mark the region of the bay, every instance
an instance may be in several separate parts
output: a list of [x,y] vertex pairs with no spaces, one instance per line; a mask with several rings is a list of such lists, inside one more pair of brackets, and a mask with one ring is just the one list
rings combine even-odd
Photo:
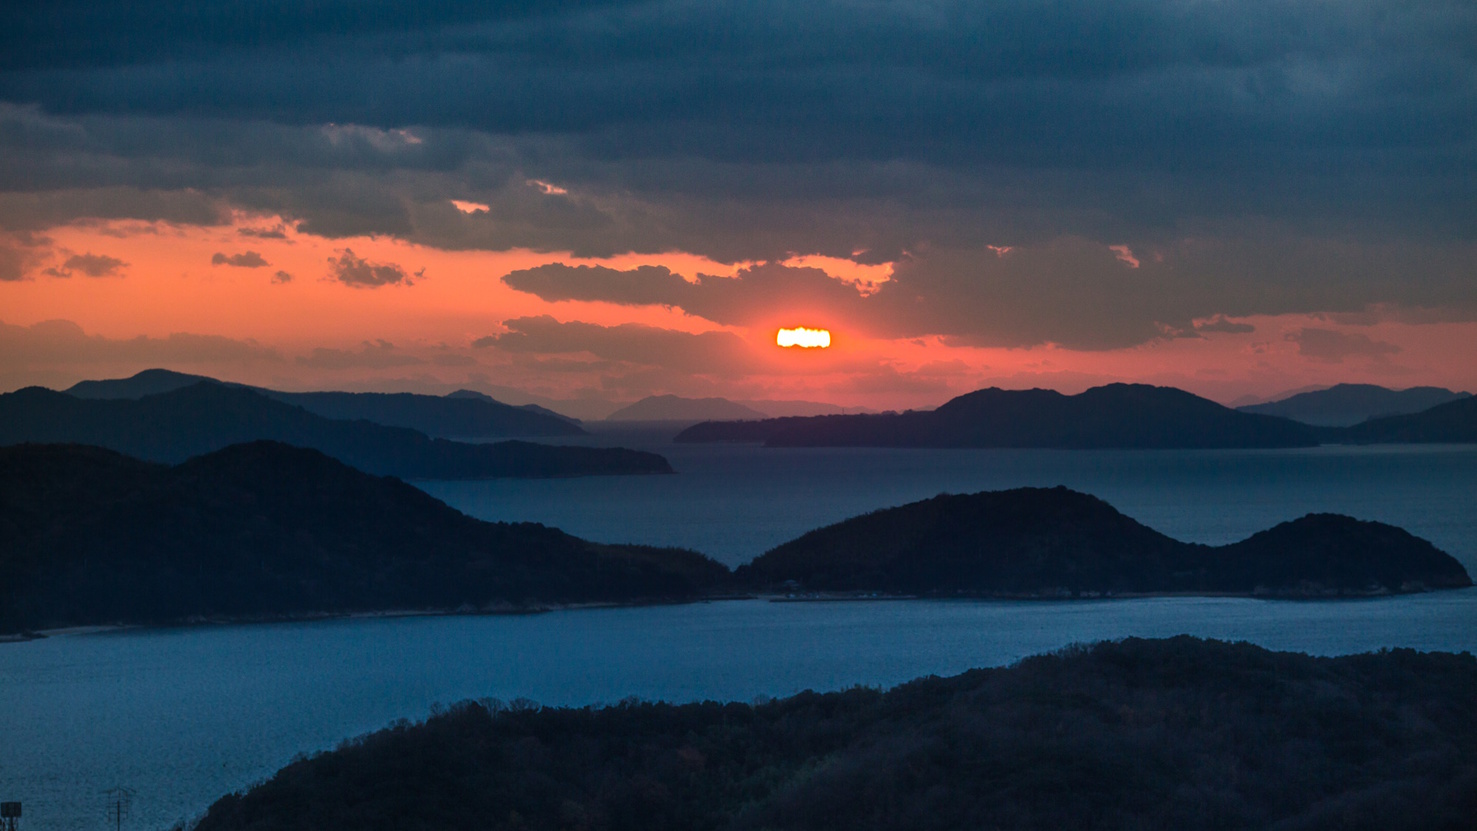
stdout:
[[[1299,602],[1197,597],[1053,602],[907,601],[824,603],[713,602],[679,606],[567,611],[533,616],[364,618],[285,624],[122,630],[0,645],[0,799],[24,801],[27,828],[70,831],[100,827],[105,818],[101,790],[117,785],[135,788],[134,812],[124,828],[161,829],[197,814],[218,796],[261,780],[298,754],[319,751],[402,718],[422,718],[437,704],[478,697],[527,698],[551,705],[587,705],[626,698],[743,700],[856,685],[889,686],[920,676],[1002,664],[1075,642],[1188,633],[1326,655],[1398,646],[1459,651],[1477,649],[1477,589],[1360,601]],[[806,530],[863,512],[941,493],[1060,483],[1103,497],[1130,516],[1180,539],[1222,544],[1310,511],[1333,511],[1400,524],[1450,552],[1477,574],[1477,447],[1326,448],[1292,451],[1152,452],[777,450],[739,446],[671,446],[659,433],[589,439],[652,446],[669,455],[678,475],[519,482],[418,484],[466,512],[486,518],[541,521],[593,539],[689,546],[734,565]]]

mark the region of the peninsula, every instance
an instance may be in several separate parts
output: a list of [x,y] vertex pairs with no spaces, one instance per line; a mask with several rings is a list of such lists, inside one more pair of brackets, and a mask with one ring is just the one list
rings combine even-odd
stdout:
[[1180,542],[1134,521],[1100,499],[1061,486],[942,496],[860,516],[809,533],[773,549],[734,571],[737,581],[752,588],[773,590],[787,586],[807,592],[876,592],[911,595],[1048,598],[1161,593],[1216,594],[1302,598],[1375,595],[1471,586],[1471,579],[1460,563],[1428,542],[1394,526],[1329,514],[1315,514],[1281,524],[1235,544],[1216,547]]
[[657,602],[694,599],[727,585],[727,568],[691,551],[591,543],[539,524],[488,523],[467,516],[402,481],[365,474],[316,451],[270,442],[235,445],[172,467],[133,459],[105,449],[75,445],[24,445],[0,448],[0,634],[83,625],[179,622],[200,619],[251,619],[390,610],[519,610],[562,604]]

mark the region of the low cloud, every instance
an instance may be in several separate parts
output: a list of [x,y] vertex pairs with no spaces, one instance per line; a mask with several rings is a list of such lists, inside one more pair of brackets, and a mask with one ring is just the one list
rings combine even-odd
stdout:
[[219,252],[212,255],[211,264],[217,266],[221,265],[244,268],[259,268],[269,265],[262,255],[252,250],[241,253],[229,255]]
[[1402,351],[1400,347],[1387,342],[1373,339],[1363,334],[1338,332],[1334,330],[1315,328],[1305,328],[1286,335],[1286,340],[1297,344],[1300,355],[1327,363],[1343,363],[1346,358],[1357,357],[1380,360]]
[[25,272],[26,257],[24,252],[19,249],[6,245],[0,244],[0,281],[9,282],[23,280]]
[[393,343],[381,339],[374,341],[365,341],[358,351],[318,347],[306,356],[299,356],[295,363],[309,368],[330,370],[360,368],[377,369],[425,364],[421,358],[398,351]]
[[69,278],[79,272],[85,276],[97,278],[115,276],[121,276],[121,270],[128,265],[125,261],[111,256],[90,253],[75,254],[68,257],[60,267],[53,267],[45,269],[44,273],[54,277]]
[[330,273],[333,278],[346,285],[357,288],[375,288],[388,285],[414,285],[413,281],[401,266],[393,263],[373,263],[355,255],[351,249],[345,248],[339,252],[339,256],[329,258]]
[[503,322],[508,332],[476,339],[472,345],[479,348],[495,347],[507,353],[541,355],[570,355],[588,353],[600,359],[695,374],[732,377],[750,374],[759,368],[749,344],[730,332],[692,333],[632,323],[608,327],[579,321],[562,322],[548,315],[512,319]]
[[76,323],[64,320],[50,320],[27,326],[11,325],[0,322],[0,376],[7,386],[47,382],[57,379],[80,380],[84,377],[119,377],[152,367],[174,367],[253,366],[279,364],[284,360],[277,351],[251,340],[237,340],[215,335],[175,333],[162,337],[111,338],[88,334]]
[[291,282],[293,279],[293,275],[285,270],[277,270],[271,279],[272,282],[276,284],[283,284]]

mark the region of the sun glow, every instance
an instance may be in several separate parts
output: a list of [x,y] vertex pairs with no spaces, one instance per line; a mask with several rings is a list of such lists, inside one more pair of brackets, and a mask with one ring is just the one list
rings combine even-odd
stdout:
[[822,348],[828,348],[831,344],[831,335],[828,329],[812,329],[804,327],[795,328],[782,328],[777,331],[776,342],[781,347]]

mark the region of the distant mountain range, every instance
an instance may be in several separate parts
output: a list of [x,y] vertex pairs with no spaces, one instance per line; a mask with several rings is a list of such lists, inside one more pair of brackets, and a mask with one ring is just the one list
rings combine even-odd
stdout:
[[1230,545],[1216,547],[1180,542],[1142,525],[1094,497],[1059,487],[942,496],[857,517],[807,534],[770,551],[734,572],[741,585],[773,589],[787,582],[804,591],[895,593],[934,596],[992,596],[1037,597],[1146,593],[1213,593],[1299,597],[1381,594],[1471,586],[1471,578],[1454,558],[1400,528],[1331,514],[1307,515]]
[[1178,389],[1143,385],[1111,384],[1071,396],[1048,390],[1009,391],[991,388],[960,396],[931,411],[770,419],[744,422],[705,422],[678,433],[677,442],[761,441],[770,446],[1000,447],[1080,448],[1258,448],[1314,446],[1320,441],[1312,427],[1285,419],[1239,412]]
[[[0,448],[0,633],[89,624],[174,622],[202,618],[246,618],[405,609],[518,609],[548,604],[692,599],[726,583],[728,569],[693,552],[635,546],[594,544],[537,524],[487,523],[468,517],[404,482],[364,474],[318,452],[269,441],[236,445],[167,468],[99,448],[73,445],[28,445]],[[209,387],[194,387],[165,395],[195,394]]]
[[738,401],[720,397],[702,398],[686,398],[673,395],[648,396],[605,417],[609,421],[728,421],[831,414],[876,412],[865,408],[844,408],[838,405],[810,401],[762,399]]
[[646,397],[607,416],[606,421],[677,421],[736,420],[766,418],[766,414],[723,398],[684,398],[673,395],[647,396]]
[[137,399],[84,399],[42,388],[28,388],[0,396],[0,446],[28,442],[71,442],[97,445],[152,461],[175,462],[242,442],[266,439],[319,450],[339,460],[372,473],[414,479],[466,479],[504,477],[539,477],[672,472],[669,463],[659,455],[619,448],[557,447],[518,441],[476,444],[431,438],[416,430],[359,420],[350,421],[325,418],[252,389],[202,381],[186,387]]
[[1274,401],[1236,408],[1242,412],[1282,417],[1317,426],[1351,426],[1373,418],[1416,413],[1447,402],[1470,397],[1470,393],[1454,391],[1436,387],[1415,387],[1397,391],[1380,386],[1363,384],[1340,384],[1326,389],[1298,393]]
[[205,381],[249,389],[331,419],[365,419],[382,425],[412,428],[433,436],[449,438],[548,437],[585,434],[576,421],[538,406],[510,406],[480,393],[464,390],[444,397],[409,393],[287,392],[218,381],[212,378],[152,368],[128,378],[80,382],[66,390],[67,394],[86,399],[133,399],[172,391]]

